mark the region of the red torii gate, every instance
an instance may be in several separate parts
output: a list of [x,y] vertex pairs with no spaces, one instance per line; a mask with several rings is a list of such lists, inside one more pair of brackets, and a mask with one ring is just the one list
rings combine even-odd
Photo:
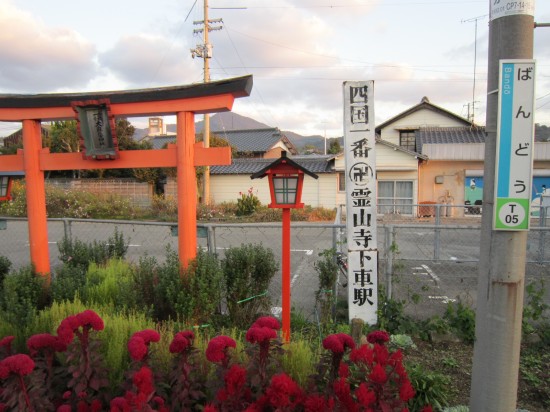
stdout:
[[[252,75],[236,78],[193,85],[123,91],[59,94],[17,95],[11,94],[0,95],[0,121],[21,121],[23,125],[23,148],[15,155],[0,156],[0,171],[24,171],[26,180],[27,210],[31,261],[34,265],[36,272],[50,279],[50,264],[48,243],[44,172],[50,170],[101,169],[124,168],[177,167],[178,211],[178,222],[179,228],[178,249],[180,261],[184,268],[196,255],[197,242],[196,223],[196,166],[227,165],[231,163],[231,151],[229,147],[217,148],[204,148],[201,143],[195,143],[194,114],[230,111],[235,98],[251,95]],[[112,115],[122,117],[177,115],[177,143],[161,150],[120,151],[117,160],[85,160],[81,153],[50,153],[48,148],[42,148],[41,121],[74,120],[76,115],[70,103],[77,101],[108,99]]]

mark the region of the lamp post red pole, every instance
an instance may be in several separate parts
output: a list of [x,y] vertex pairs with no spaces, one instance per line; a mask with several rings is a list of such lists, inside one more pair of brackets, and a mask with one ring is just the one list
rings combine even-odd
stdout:
[[290,311],[291,307],[290,302],[291,298],[290,297],[290,208],[283,208],[282,211],[282,325],[283,339],[285,343],[290,343]]

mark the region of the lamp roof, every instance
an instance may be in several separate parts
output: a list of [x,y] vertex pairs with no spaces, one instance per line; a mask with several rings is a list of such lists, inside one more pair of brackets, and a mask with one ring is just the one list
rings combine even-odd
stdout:
[[306,174],[315,179],[318,179],[318,175],[308,170],[291,159],[287,157],[286,151],[281,151],[281,157],[257,172],[251,175],[251,179],[262,178],[267,175],[269,170],[274,168],[280,165],[287,165],[291,166],[296,169],[301,171]]

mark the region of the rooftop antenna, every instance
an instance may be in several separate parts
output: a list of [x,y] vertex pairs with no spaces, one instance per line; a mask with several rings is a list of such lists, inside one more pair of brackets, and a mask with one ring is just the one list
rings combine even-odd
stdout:
[[[476,79],[477,57],[477,26],[478,20],[482,19],[488,16],[488,14],[468,19],[461,20],[461,23],[475,22],[475,30],[474,53],[474,60],[473,83],[472,100],[472,104],[471,119],[467,118],[469,119],[473,125],[475,122],[475,102],[476,104],[475,97]],[[471,112],[468,110],[469,113]]]

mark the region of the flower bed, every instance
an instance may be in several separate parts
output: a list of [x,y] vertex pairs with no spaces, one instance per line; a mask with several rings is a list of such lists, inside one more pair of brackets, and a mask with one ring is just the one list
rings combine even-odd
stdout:
[[[127,345],[132,364],[126,374],[127,379],[121,388],[112,388],[107,378],[107,366],[100,354],[98,334],[104,329],[104,322],[93,310],[86,310],[62,320],[55,334],[44,333],[33,335],[27,340],[28,354],[13,354],[11,348],[14,336],[4,337],[0,342],[0,410],[51,411],[183,411],[187,410],[228,411],[408,411],[407,404],[416,395],[405,369],[401,351],[390,351],[386,345],[390,336],[384,331],[371,332],[367,337],[368,342],[358,347],[349,335],[340,333],[327,336],[323,341],[323,347],[327,350],[318,363],[317,373],[304,385],[300,385],[281,370],[283,356],[292,356],[279,339],[280,321],[271,317],[262,317],[256,320],[246,333],[248,363],[239,363],[235,339],[223,335],[211,338],[205,352],[206,358],[214,367],[212,372],[206,368],[194,344],[195,334],[191,331],[182,331],[175,334],[169,348],[172,355],[170,373],[154,371],[150,363],[151,346],[160,341],[161,337],[157,330],[145,329],[132,334]],[[422,411],[432,411],[427,405]]]

